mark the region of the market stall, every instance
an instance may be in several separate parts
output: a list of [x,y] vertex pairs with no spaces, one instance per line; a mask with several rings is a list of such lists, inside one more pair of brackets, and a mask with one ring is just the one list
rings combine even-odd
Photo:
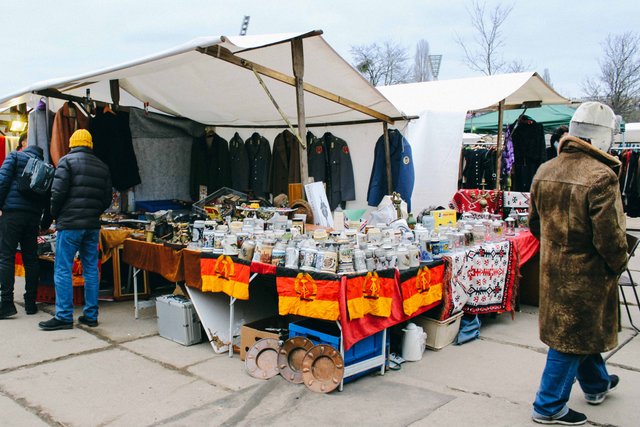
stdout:
[[[108,224],[122,224],[123,217],[136,216],[145,229],[135,233],[143,240],[129,239],[125,232],[102,243],[115,256],[122,242],[122,259],[133,268],[134,308],[138,316],[138,277],[147,272],[157,273],[171,282],[184,283],[215,351],[232,350],[241,325],[273,314],[302,316],[331,322],[339,328],[336,344],[342,357],[372,336],[377,338],[366,357],[348,362],[346,376],[385,366],[387,328],[402,323],[444,303],[456,301],[454,282],[471,294],[479,289],[472,285],[481,259],[498,254],[497,265],[482,273],[499,281],[484,290],[498,294],[501,303],[482,308],[482,312],[510,311],[517,287],[519,239],[485,227],[474,243],[453,223],[424,228],[407,218],[406,211],[425,209],[431,193],[440,198],[450,172],[422,163],[442,157],[427,155],[429,150],[448,155],[459,148],[459,141],[451,144],[460,126],[458,113],[445,107],[436,114],[448,128],[441,133],[420,122],[410,140],[418,141],[415,158],[404,133],[387,125],[400,125],[407,135],[407,116],[371,86],[324,42],[318,31],[303,34],[199,39],[161,54],[80,76],[37,84],[0,101],[0,108],[23,102],[39,103],[33,112],[35,122],[60,100],[67,101],[55,114],[50,144],[52,162],[65,153],[65,137],[56,124],[68,121],[79,127],[90,126],[95,138],[94,152],[109,165],[116,190]],[[376,204],[395,189],[397,193],[367,221],[361,211],[348,219],[349,211],[333,216],[336,206],[352,209]],[[288,207],[266,207],[272,199],[274,205],[282,192],[305,213],[298,219]],[[415,179],[420,184],[411,201],[414,182],[414,158],[420,162]],[[315,230],[308,226],[313,215],[322,226]],[[436,147],[422,141],[432,141],[435,134],[441,139]],[[519,75],[510,85],[524,84],[524,77]],[[139,215],[157,210],[165,213]]]

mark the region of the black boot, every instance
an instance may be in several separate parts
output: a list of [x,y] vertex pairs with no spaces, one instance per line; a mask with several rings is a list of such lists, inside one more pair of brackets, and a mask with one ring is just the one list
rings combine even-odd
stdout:
[[54,317],[47,321],[39,322],[39,327],[43,330],[47,331],[51,331],[65,329],[73,329],[73,322],[65,322],[58,319]]
[[38,308],[36,304],[35,300],[25,300],[25,310],[27,315],[32,315],[37,313],[38,312]]
[[0,319],[3,319],[8,318],[18,313],[17,312],[17,311],[13,301],[6,301],[8,302],[4,302],[0,303]]

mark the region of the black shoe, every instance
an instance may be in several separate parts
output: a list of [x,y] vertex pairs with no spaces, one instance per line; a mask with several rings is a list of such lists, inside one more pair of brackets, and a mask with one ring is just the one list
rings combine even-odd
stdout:
[[17,312],[15,305],[12,301],[10,302],[2,302],[0,305],[0,319],[3,319],[8,318],[18,313]]
[[619,383],[619,377],[616,375],[609,375],[610,380],[609,387],[606,391],[596,394],[585,394],[585,399],[588,404],[594,405],[598,405],[602,403],[607,397],[608,393],[616,389]]
[[25,310],[27,315],[32,315],[37,313],[38,312],[38,308],[35,301],[25,301]]
[[98,321],[97,319],[91,320],[93,319],[88,319],[86,316],[82,315],[78,318],[79,323],[81,323],[87,326],[92,327],[97,327],[98,325]]
[[73,329],[73,322],[64,322],[54,317],[47,321],[39,322],[39,326],[42,330],[49,331],[59,330],[66,329]]
[[574,425],[581,425],[586,423],[587,419],[586,415],[575,411],[569,408],[569,412],[562,417],[555,419],[550,418],[552,417],[532,417],[532,420],[537,423],[544,424]]

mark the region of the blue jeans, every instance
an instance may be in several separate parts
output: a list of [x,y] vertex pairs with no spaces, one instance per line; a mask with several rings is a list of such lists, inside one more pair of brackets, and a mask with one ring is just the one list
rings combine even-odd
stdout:
[[78,251],[82,265],[84,281],[84,295],[85,299],[84,312],[85,317],[90,320],[96,320],[98,316],[98,300],[99,282],[98,259],[99,229],[78,229],[76,230],[59,230],[57,234],[54,275],[56,299],[56,312],[55,317],[59,320],[66,322],[73,322],[73,302],[72,269],[75,255]]
[[581,355],[562,353],[550,348],[547,355],[547,361],[533,407],[534,407],[534,416],[548,417],[555,419],[564,416],[568,411],[566,404],[569,399],[572,386],[576,378],[585,394],[594,395],[608,390],[610,383],[610,378],[603,359],[600,354]]

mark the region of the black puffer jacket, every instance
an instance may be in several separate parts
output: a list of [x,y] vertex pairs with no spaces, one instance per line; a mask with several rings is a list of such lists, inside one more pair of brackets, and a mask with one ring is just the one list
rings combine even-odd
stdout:
[[19,191],[17,187],[17,177],[21,175],[31,156],[43,160],[43,151],[40,147],[30,146],[20,152],[16,151],[10,153],[4,161],[0,170],[0,210],[9,212],[14,211],[27,212],[40,216],[47,207],[49,200],[48,196],[40,196],[33,194],[25,194]]
[[84,147],[75,147],[69,153],[59,160],[52,187],[51,206],[51,214],[56,220],[56,226],[57,230],[72,229],[95,229],[100,228],[99,216],[110,206],[112,198],[112,191],[110,175],[106,164],[93,154],[91,149]]

